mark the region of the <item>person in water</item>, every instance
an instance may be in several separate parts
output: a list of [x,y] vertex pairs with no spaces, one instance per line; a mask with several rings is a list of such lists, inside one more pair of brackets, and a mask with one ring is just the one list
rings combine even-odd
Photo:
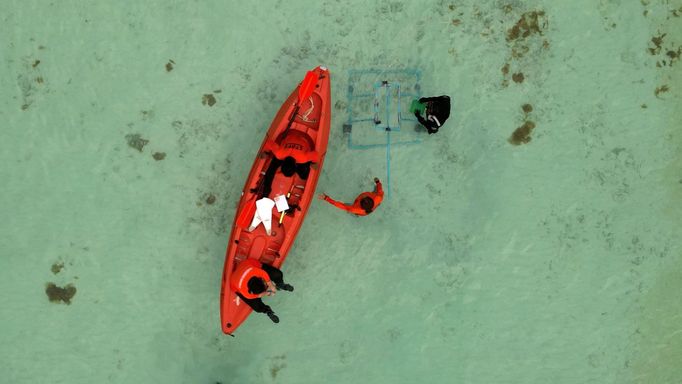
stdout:
[[375,177],[374,180],[375,184],[375,188],[373,192],[364,192],[358,195],[353,204],[347,204],[333,200],[328,195],[324,194],[319,195],[319,198],[333,205],[338,208],[359,216],[365,216],[373,212],[381,203],[384,195],[382,185],[379,179]]
[[[297,163],[293,157],[288,156],[281,160],[273,156],[264,176],[261,192],[258,197],[266,197],[270,195],[273,180],[277,170],[280,168],[283,175],[287,177],[290,177],[296,174],[303,180],[305,180],[309,177],[311,162],[301,163]],[[250,191],[253,192],[258,192],[259,188],[255,188]]]
[[[436,133],[449,117],[450,113],[450,98],[446,94],[441,96],[416,99],[412,102],[410,109],[415,115],[420,124],[422,124],[427,130],[429,134]],[[422,117],[422,113],[424,113],[425,117]]]
[[261,313],[265,313],[274,323],[278,323],[279,319],[270,306],[263,303],[262,297],[275,295],[276,290],[283,290],[293,292],[294,287],[289,284],[283,282],[283,272],[277,268],[250,258],[240,264],[231,276],[230,280],[232,289],[236,292],[237,296],[248,305],[256,312]]

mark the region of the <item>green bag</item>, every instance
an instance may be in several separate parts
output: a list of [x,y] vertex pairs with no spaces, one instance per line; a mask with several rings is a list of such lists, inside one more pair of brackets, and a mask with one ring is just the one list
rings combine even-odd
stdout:
[[418,99],[414,99],[411,104],[410,107],[410,114],[414,114],[415,111],[419,111],[421,115],[425,113],[426,105],[425,103],[421,103]]

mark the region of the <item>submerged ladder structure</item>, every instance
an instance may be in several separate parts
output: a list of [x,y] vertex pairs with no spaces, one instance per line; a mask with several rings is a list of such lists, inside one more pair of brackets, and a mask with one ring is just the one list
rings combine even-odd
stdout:
[[[343,125],[343,132],[347,137],[348,148],[354,150],[367,150],[384,149],[386,153],[386,179],[385,188],[388,199],[391,195],[391,176],[390,172],[391,152],[392,147],[418,144],[422,142],[421,136],[425,130],[418,123],[417,119],[407,111],[405,115],[403,110],[408,109],[412,100],[421,97],[421,71],[417,69],[351,69],[349,73],[347,95],[347,120]],[[414,129],[404,130],[406,126]]]

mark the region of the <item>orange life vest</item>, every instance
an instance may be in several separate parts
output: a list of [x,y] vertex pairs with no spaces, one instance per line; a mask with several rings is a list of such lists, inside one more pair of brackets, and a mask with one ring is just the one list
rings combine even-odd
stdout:
[[270,280],[269,276],[261,267],[260,262],[252,258],[249,258],[241,262],[237,268],[230,277],[230,284],[232,289],[248,299],[254,299],[263,296],[265,292],[258,294],[250,293],[248,289],[248,281],[254,277],[260,278],[267,282]]
[[369,197],[373,200],[374,204],[372,210],[370,213],[374,211],[381,203],[383,199],[383,189],[380,193],[370,192],[364,192],[359,195],[356,199],[351,207],[347,211],[353,214],[360,216],[364,216],[368,214],[362,207],[360,202],[364,197]]

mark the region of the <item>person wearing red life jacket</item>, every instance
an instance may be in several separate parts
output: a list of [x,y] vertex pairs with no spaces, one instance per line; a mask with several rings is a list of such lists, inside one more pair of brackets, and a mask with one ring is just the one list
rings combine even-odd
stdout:
[[282,174],[288,178],[296,174],[303,180],[307,180],[311,167],[316,169],[316,165],[321,160],[317,151],[307,151],[291,148],[283,148],[272,140],[268,140],[264,145],[261,157],[271,156],[270,162],[263,179],[260,180],[258,186],[251,189],[251,192],[257,193],[258,198],[268,197],[271,191],[271,186],[277,170],[281,170]]
[[375,188],[373,192],[364,192],[357,196],[353,204],[348,204],[334,200],[325,194],[322,194],[317,197],[329,203],[338,208],[358,216],[365,216],[373,212],[381,204],[384,195],[382,185],[379,179],[375,177],[374,180],[375,184]]
[[267,314],[274,323],[278,323],[279,319],[270,306],[263,303],[262,297],[275,295],[276,290],[294,291],[294,287],[289,284],[283,282],[283,272],[277,268],[261,262],[252,258],[248,258],[240,263],[230,277],[230,283],[231,287],[236,293],[239,298],[252,308],[255,312]]

